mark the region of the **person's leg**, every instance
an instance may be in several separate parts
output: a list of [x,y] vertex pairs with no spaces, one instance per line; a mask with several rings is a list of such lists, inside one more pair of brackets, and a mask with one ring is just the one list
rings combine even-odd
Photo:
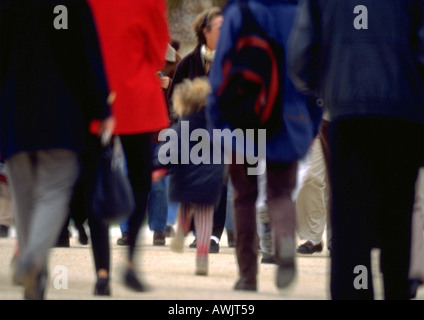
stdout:
[[[8,184],[0,179],[0,229],[1,227],[0,233],[0,237],[7,237],[9,233],[9,229],[13,223],[13,218],[12,201],[10,195],[10,189]],[[0,174],[1,176],[1,171]]]
[[127,268],[125,276],[125,282],[128,287],[137,291],[145,291],[146,287],[138,280],[135,271],[135,250],[140,229],[145,219],[146,215],[147,200],[151,185],[151,171],[152,165],[151,161],[152,157],[151,144],[151,134],[124,135],[120,137],[126,161],[128,171],[128,175],[134,195],[135,201],[135,209],[129,220],[128,249],[128,253]]
[[225,229],[227,233],[228,246],[231,247],[235,247],[235,235],[234,220],[233,199],[233,193],[232,186],[230,178],[228,181],[227,190],[227,197],[226,212]]
[[32,213],[34,204],[32,200],[36,182],[34,166],[33,166],[30,153],[19,153],[6,161],[6,164],[8,172],[10,189],[12,197],[12,205],[14,209],[15,223],[20,251],[21,252],[25,252],[27,248],[30,231],[30,227],[33,217]]
[[382,201],[382,209],[378,218],[378,224],[381,234],[381,258],[384,286],[385,299],[409,299],[409,273],[411,246],[411,235],[412,215],[415,197],[415,186],[424,151],[424,127],[399,120],[384,120],[382,124],[380,139],[385,151],[382,155],[380,176],[384,193]]
[[322,239],[326,224],[328,208],[328,200],[326,197],[326,191],[327,183],[325,162],[320,138],[316,138],[312,146],[310,154],[309,166],[306,172],[297,196],[296,202],[297,224],[297,229],[300,239],[308,240],[298,248],[296,252],[304,254],[311,254],[322,251]]
[[332,122],[330,136],[331,157],[330,176],[332,195],[331,220],[332,226],[331,273],[330,288],[332,299],[374,299],[371,266],[371,249],[379,244],[375,222],[376,213],[381,209],[379,205],[382,199],[380,187],[381,182],[375,170],[380,166],[379,159],[375,156],[379,151],[380,145],[375,143],[375,135],[379,128],[370,129],[365,123],[351,119]]
[[280,163],[271,163],[267,162],[267,205],[270,218],[273,235],[276,260],[278,266],[276,284],[279,289],[288,286],[292,281],[296,273],[295,258],[295,243],[296,221],[296,212],[295,205],[292,198],[292,194],[296,186],[297,176],[297,162],[284,164]]
[[213,205],[200,204],[196,204],[194,207],[194,218],[195,228],[197,236],[197,242],[196,265],[196,275],[207,275],[208,271],[208,256],[210,243],[210,239],[212,232],[214,209]]
[[230,174],[233,185],[234,213],[234,218],[236,234],[236,254],[239,270],[239,279],[235,286],[235,290],[257,290],[257,280],[258,264],[257,260],[258,252],[258,243],[256,219],[256,200],[258,195],[257,176],[247,176],[247,170],[244,164],[230,164]]
[[148,213],[148,222],[150,230],[154,231],[153,240],[153,245],[165,245],[165,233],[167,218],[168,209],[167,202],[167,196],[166,183],[165,179],[161,179],[153,183],[151,189],[149,193],[147,209]]
[[[22,277],[25,288],[25,297],[31,299],[43,298],[48,264],[48,251],[55,243],[68,215],[68,210],[73,188],[79,173],[78,157],[74,152],[63,149],[53,149],[55,150],[40,151],[33,153],[33,157],[28,157],[28,154],[24,155],[26,164],[24,166],[28,168],[29,180],[34,181],[31,201],[32,205],[31,211],[26,212],[26,218],[31,217],[27,229],[28,233],[26,247],[21,253],[16,273]],[[12,182],[13,188],[16,193],[18,202],[23,199],[17,195],[21,192],[16,190],[26,182],[25,176],[20,173],[19,160],[15,163],[12,158],[10,163],[11,171],[10,178]]]
[[194,212],[194,207],[189,203],[180,203],[178,208],[177,217],[177,230],[174,238],[171,244],[171,250],[178,252],[182,252],[183,250],[185,236],[187,235],[191,227],[191,223]]
[[215,208],[213,219],[213,229],[211,238],[210,251],[212,253],[219,253],[219,244],[222,234],[224,230],[226,217],[227,201],[227,186],[223,184],[222,188],[220,200],[218,204]]
[[411,252],[411,260],[409,272],[410,290],[410,297],[415,299],[418,286],[424,284],[424,236],[423,232],[424,226],[424,167],[421,167],[416,184],[415,191],[414,210],[413,208],[412,225]]

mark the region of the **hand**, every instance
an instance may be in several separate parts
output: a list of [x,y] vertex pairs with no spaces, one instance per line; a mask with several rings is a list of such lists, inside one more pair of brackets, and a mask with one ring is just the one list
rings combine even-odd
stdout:
[[113,132],[115,127],[115,118],[112,116],[109,117],[100,121],[97,134],[100,137],[104,134],[112,135]]
[[170,78],[166,76],[164,76],[160,78],[161,82],[161,87],[166,90],[166,88],[167,90],[170,84]]

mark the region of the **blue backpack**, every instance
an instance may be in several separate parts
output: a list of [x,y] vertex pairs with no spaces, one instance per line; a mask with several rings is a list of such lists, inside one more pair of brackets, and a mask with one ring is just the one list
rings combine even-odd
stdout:
[[250,129],[266,129],[268,138],[280,130],[283,125],[281,118],[282,96],[284,85],[282,74],[284,60],[282,47],[266,33],[256,21],[247,3],[239,3],[242,14],[243,27],[240,32],[237,42],[223,64],[223,81],[218,90],[217,101],[221,115],[234,129],[239,128],[243,130]]

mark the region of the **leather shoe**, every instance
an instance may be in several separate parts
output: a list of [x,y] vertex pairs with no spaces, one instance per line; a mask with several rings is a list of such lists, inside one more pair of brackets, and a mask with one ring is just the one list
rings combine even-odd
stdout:
[[128,245],[128,234],[124,233],[126,234],[123,234],[123,236],[117,240],[117,245],[126,246]]
[[95,283],[94,295],[99,296],[110,296],[111,292],[110,294],[109,278],[107,278],[99,277],[97,280],[96,285]]
[[257,286],[256,282],[248,282],[247,279],[243,278],[240,278],[236,283],[234,287],[234,290],[251,291],[257,291]]
[[316,252],[320,252],[324,249],[323,248],[321,241],[319,244],[315,245],[313,245],[311,241],[307,240],[304,244],[300,245],[297,249],[297,253],[304,254],[312,254]]
[[124,284],[129,288],[137,292],[144,292],[149,291],[149,290],[148,286],[143,283],[143,282],[139,280],[134,270],[133,270],[129,268],[128,267],[124,275]]
[[165,232],[160,232],[154,231],[153,238],[153,245],[156,246],[165,246],[166,241],[165,237],[166,238]]

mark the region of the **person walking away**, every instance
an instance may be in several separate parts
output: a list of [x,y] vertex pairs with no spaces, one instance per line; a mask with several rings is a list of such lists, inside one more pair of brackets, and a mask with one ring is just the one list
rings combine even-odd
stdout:
[[[384,293],[384,299],[409,299],[409,283],[408,279],[411,247],[411,216],[413,211],[415,184],[424,153],[424,67],[424,2],[420,0],[396,0],[384,3],[378,0],[350,1],[303,0],[301,4],[290,48],[290,75],[299,90],[315,95],[329,112],[330,120],[330,182],[332,193],[331,218],[332,234],[330,291],[332,299],[374,299],[370,253],[373,248],[380,248]],[[357,284],[358,269],[369,279],[367,284]]]
[[[169,41],[169,33],[166,12],[166,2],[162,0],[126,1],[102,0],[89,0],[92,9],[99,35],[108,81],[112,91],[116,93],[116,98],[113,103],[112,111],[117,123],[113,134],[120,136],[129,179],[133,190],[136,207],[129,219],[128,242],[128,251],[123,278],[124,283],[128,288],[138,292],[145,292],[148,288],[137,272],[136,246],[140,228],[145,220],[147,200],[151,185],[152,152],[151,147],[152,133],[167,127],[169,123],[164,96],[157,73],[165,64],[165,55]],[[110,275],[110,253],[108,227],[98,221],[91,220],[90,226],[96,274],[98,279],[95,288],[95,295],[110,295],[109,279]]]
[[[272,102],[278,112],[276,119],[286,123],[282,126],[275,126],[274,135],[268,137],[268,129],[266,144],[266,194],[268,211],[271,221],[277,265],[275,283],[278,288],[285,288],[292,284],[296,275],[295,246],[295,233],[296,223],[295,206],[291,197],[296,185],[298,160],[305,156],[312,140],[319,129],[309,121],[310,115],[300,111],[308,109],[307,98],[296,90],[285,72],[285,61],[277,59],[274,50],[267,50],[266,54],[272,53],[271,61],[282,64],[282,68],[277,68],[278,92],[282,92],[281,99]],[[235,50],[236,44],[243,45],[237,41],[245,28],[255,29],[256,34],[265,34],[258,43],[275,43],[283,55],[287,47],[287,43],[297,9],[296,1],[252,0],[250,1],[229,1],[224,12],[224,20],[221,30],[214,62],[210,74],[212,91],[207,108],[208,120],[212,127],[237,129],[236,125],[232,126],[229,117],[222,116],[224,111],[220,100],[223,83],[238,85],[236,81],[232,82],[232,78],[223,78],[229,64],[237,65]],[[235,290],[257,290],[258,256],[256,212],[256,203],[258,195],[257,176],[247,174],[247,164],[239,164],[233,159],[230,169],[230,175],[233,186],[234,212],[236,231],[236,253],[239,272],[239,278],[234,286]],[[299,138],[296,143],[296,151],[292,152],[292,141],[288,129],[292,124],[284,116],[285,109],[292,110],[291,119],[296,118],[302,112],[302,121],[297,122],[296,127],[301,123],[302,128],[298,127]],[[239,98],[232,101],[251,99],[254,103],[256,96],[248,98],[249,91],[241,89]],[[241,119],[245,117],[245,112],[235,112],[233,118]],[[272,77],[256,73],[267,84]],[[252,60],[248,67],[261,62]],[[323,114],[317,111],[319,123]],[[264,70],[266,66],[263,61],[261,66]],[[231,94],[235,95],[239,92],[231,92]],[[314,105],[309,110],[315,110]],[[252,43],[246,39],[245,43]]]
[[[173,105],[179,118],[178,122],[170,129],[177,134],[179,138],[162,145],[157,158],[159,163],[156,167],[169,167],[170,183],[169,196],[171,200],[179,203],[176,234],[172,240],[171,249],[177,252],[182,252],[184,245],[184,239],[190,230],[191,223],[193,216],[197,240],[196,257],[196,275],[208,275],[208,258],[210,242],[210,237],[212,233],[214,210],[220,200],[222,183],[224,179],[224,163],[215,164],[207,161],[192,158],[194,148],[198,146],[194,141],[190,141],[187,151],[183,150],[183,127],[189,126],[189,135],[200,130],[207,133],[206,128],[205,107],[210,87],[209,82],[206,77],[198,78],[191,80],[187,79],[176,87],[173,99]],[[181,154],[187,152],[191,155],[188,163],[170,164],[165,165],[168,159],[162,148],[173,150],[178,150],[178,160]],[[214,149],[212,139],[208,136],[202,136],[202,145],[209,145],[205,152],[210,152],[209,159],[213,158]],[[207,156],[202,150],[202,159]]]
[[[14,282],[24,285],[24,299],[44,299],[48,272],[49,250],[55,243],[68,215],[68,208],[74,185],[79,175],[79,153],[84,149],[90,121],[100,118],[100,124],[97,132],[100,136],[105,130],[113,130],[114,123],[107,100],[109,94],[96,32],[90,9],[85,1],[36,1],[6,0],[0,2],[0,128],[0,153],[5,161],[11,190],[18,240],[19,256],[14,274]],[[58,29],[53,25],[55,5],[64,5],[70,18],[68,30]]]

